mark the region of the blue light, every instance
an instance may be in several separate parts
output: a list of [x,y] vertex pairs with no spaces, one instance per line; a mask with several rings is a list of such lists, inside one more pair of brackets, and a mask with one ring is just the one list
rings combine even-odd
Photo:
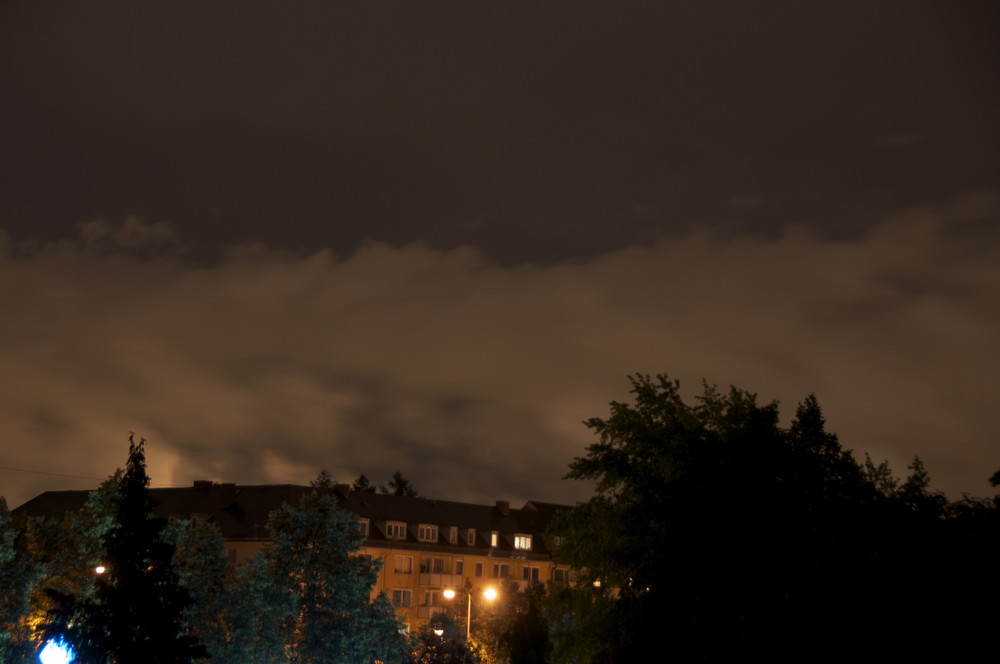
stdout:
[[61,638],[55,638],[48,641],[39,654],[39,659],[42,664],[69,664],[73,661],[74,657],[72,650]]

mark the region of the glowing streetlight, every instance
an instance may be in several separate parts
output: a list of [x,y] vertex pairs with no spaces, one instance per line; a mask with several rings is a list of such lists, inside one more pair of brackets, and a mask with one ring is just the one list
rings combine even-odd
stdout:
[[[467,590],[467,642],[471,635],[471,604],[472,592]],[[483,593],[484,598],[491,601],[495,599],[498,595],[497,591],[492,587],[488,587]],[[452,599],[456,597],[456,591],[453,589],[445,589],[442,594],[448,599]]]
[[94,572],[99,575],[103,575],[106,571],[106,567],[102,565],[100,565],[94,568]]

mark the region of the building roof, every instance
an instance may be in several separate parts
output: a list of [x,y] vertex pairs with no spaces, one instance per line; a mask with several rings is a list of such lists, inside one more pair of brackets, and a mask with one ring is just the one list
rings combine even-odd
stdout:
[[[346,484],[320,489],[299,485],[237,485],[197,481],[190,487],[148,489],[155,503],[154,513],[160,517],[199,518],[216,525],[225,539],[232,541],[265,541],[269,539],[266,524],[271,513],[286,503],[295,504],[305,494],[318,489],[336,496],[341,507],[369,521],[367,544],[446,550],[459,546],[469,548],[466,537],[470,529],[476,531],[474,548],[489,549],[501,555],[515,552],[520,555],[547,555],[547,550],[543,535],[553,515],[566,506],[530,501],[522,509],[512,509],[506,501],[497,501],[494,506],[350,491]],[[15,509],[13,513],[36,517],[59,517],[83,507],[90,491],[54,491],[41,494]],[[439,527],[436,542],[418,538],[418,528],[421,524]],[[388,522],[406,523],[405,538],[389,537],[385,527]],[[514,535],[532,535],[531,552],[516,551]],[[449,530],[452,526],[458,529],[457,543],[448,542]],[[495,531],[498,535],[496,548],[491,546],[491,534]]]

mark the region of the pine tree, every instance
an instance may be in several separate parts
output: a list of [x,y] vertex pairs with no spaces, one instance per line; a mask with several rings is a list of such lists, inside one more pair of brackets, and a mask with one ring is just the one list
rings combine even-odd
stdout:
[[93,664],[130,664],[137,662],[152,664],[183,664],[202,654],[203,650],[195,639],[182,633],[182,614],[192,601],[180,585],[172,567],[173,545],[161,537],[166,521],[153,516],[153,501],[149,494],[143,440],[136,443],[130,434],[129,454],[125,470],[120,478],[114,504],[114,522],[103,539],[105,573],[97,578],[93,598],[54,593],[59,606],[54,610],[49,632],[62,634],[76,653],[79,660]]

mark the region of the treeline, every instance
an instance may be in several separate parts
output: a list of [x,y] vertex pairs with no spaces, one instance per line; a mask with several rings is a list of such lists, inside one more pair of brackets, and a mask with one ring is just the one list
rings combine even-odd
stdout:
[[632,403],[612,403],[610,416],[587,421],[598,440],[570,465],[569,478],[596,482],[595,497],[564,514],[552,531],[564,539],[557,556],[580,571],[576,587],[558,592],[549,607],[556,658],[564,662],[635,662],[658,652],[658,657],[683,662],[972,661],[993,650],[1000,617],[1000,500],[965,497],[953,501],[931,489],[928,473],[917,458],[904,481],[896,480],[886,463],[860,462],[827,430],[817,399],[805,398],[788,428],[780,426],[777,403],[758,403],[754,394],[734,388],[726,394],[708,386],[692,405],[682,400],[678,383],[664,376],[632,378]]
[[229,664],[300,664],[326,662],[399,664],[410,661],[411,644],[403,633],[393,608],[384,596],[369,600],[378,573],[371,561],[355,555],[363,540],[355,516],[339,509],[333,496],[319,490],[305,495],[297,505],[286,505],[272,514],[267,525],[273,541],[244,565],[230,565],[221,536],[213,525],[166,521],[153,515],[142,442],[131,441],[127,465],[90,497],[84,509],[60,519],[36,519],[14,524],[4,505],[0,513],[0,584],[4,588],[0,617],[0,663],[36,662],[42,642],[58,638],[72,647],[78,661],[90,664],[179,664],[205,660]]
[[[556,558],[576,571],[572,585],[520,589],[509,581],[493,606],[473,603],[472,642],[465,640],[463,607],[453,607],[407,638],[385,596],[369,600],[376,573],[370,562],[354,555],[362,541],[353,515],[341,512],[322,489],[275,513],[268,524],[274,542],[245,565],[230,566],[219,534],[212,526],[162,522],[151,514],[142,444],[131,444],[127,467],[91,495],[87,508],[58,522],[13,523],[3,507],[0,517],[0,664],[32,661],[42,637],[63,635],[88,664],[147,662],[303,663],[612,664],[658,659],[682,662],[972,661],[992,652],[996,625],[1000,623],[1000,497],[951,499],[932,489],[927,469],[915,458],[905,479],[897,479],[887,464],[858,459],[828,430],[816,398],[805,398],[788,427],[780,425],[777,403],[759,403],[753,394],[734,388],[724,393],[708,385],[691,404],[681,397],[679,384],[663,376],[635,376],[630,403],[612,402],[610,416],[585,422],[598,439],[570,464],[569,478],[595,483],[593,498],[557,516],[547,536]],[[399,472],[382,490],[402,496],[417,493]],[[378,491],[362,475],[354,490]],[[320,489],[331,481],[322,472],[313,485]]]

